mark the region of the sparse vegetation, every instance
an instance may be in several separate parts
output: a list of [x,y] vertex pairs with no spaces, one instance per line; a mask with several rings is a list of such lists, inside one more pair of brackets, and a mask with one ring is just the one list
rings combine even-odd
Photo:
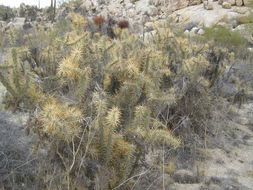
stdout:
[[253,23],[253,12],[252,12],[247,16],[243,16],[238,18],[237,21],[239,25],[242,24],[244,24]]
[[14,17],[15,15],[13,11],[10,7],[2,5],[0,5],[0,20],[7,21]]
[[224,46],[228,48],[236,48],[244,46],[246,44],[246,40],[241,36],[239,32],[233,31],[222,26],[218,26],[220,25],[217,26],[208,28],[205,28],[204,39],[208,41],[211,40],[215,41],[217,45]]
[[25,5],[23,2],[21,5],[20,3],[19,11],[18,15],[21,17],[25,17],[27,21],[28,20],[31,21],[35,21],[37,17],[38,11],[39,13],[39,8],[37,6],[33,6]]

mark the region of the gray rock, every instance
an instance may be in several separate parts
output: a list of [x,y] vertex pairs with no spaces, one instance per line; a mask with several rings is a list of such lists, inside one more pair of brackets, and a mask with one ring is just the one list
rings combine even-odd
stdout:
[[223,8],[227,9],[231,9],[232,7],[231,3],[227,2],[223,2],[222,5]]
[[130,9],[133,8],[133,4],[131,3],[126,3],[125,7],[126,9]]
[[190,33],[190,31],[189,30],[185,30],[184,33],[185,35],[189,35]]
[[199,30],[199,28],[197,27],[193,27],[191,31],[192,34],[197,34]]
[[204,2],[203,5],[204,3],[204,8],[207,10],[213,10],[213,3],[209,0],[208,1],[204,1]]
[[200,35],[202,35],[206,32],[202,29],[199,29],[198,34]]
[[189,0],[189,6],[201,4],[203,1],[201,0]]
[[225,0],[218,0],[218,4],[222,5],[224,1]]
[[189,30],[189,31],[193,28],[197,26],[197,24],[192,22],[189,23],[188,23],[184,26],[184,30]]
[[92,1],[88,0],[84,0],[86,1],[83,1],[82,5],[80,6],[86,9],[87,10],[88,10],[92,9],[93,5]]
[[147,14],[150,16],[154,16],[158,15],[159,11],[158,10],[155,6],[149,6],[147,10]]

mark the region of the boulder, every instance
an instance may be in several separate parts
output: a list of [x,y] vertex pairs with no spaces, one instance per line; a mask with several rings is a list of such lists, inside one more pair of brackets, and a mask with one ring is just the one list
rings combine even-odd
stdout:
[[93,6],[93,5],[92,1],[88,0],[84,0],[86,1],[83,1],[82,5],[80,7],[84,8],[82,9],[91,10]]
[[159,11],[158,10],[155,6],[149,6],[147,9],[147,14],[150,16],[154,16],[158,15]]
[[189,30],[189,31],[194,27],[198,26],[199,25],[193,22],[189,22],[191,23],[187,23],[184,27],[184,31]]
[[126,3],[125,6],[126,9],[130,9],[134,7],[134,4],[132,3]]
[[193,27],[191,31],[192,34],[197,34],[199,30],[199,28],[197,27]]
[[23,25],[25,23],[26,19],[23,17],[17,17],[13,19],[13,23],[17,25]]
[[202,0],[189,0],[189,6],[201,4],[202,2]]
[[232,7],[231,3],[227,2],[223,2],[222,5],[223,8],[227,9],[231,9]]
[[[163,6],[167,8],[168,10],[168,12],[172,12],[186,7],[190,5],[194,5],[201,4],[202,2],[202,0],[171,0],[167,1],[163,0],[148,0],[148,1],[150,5],[159,6]],[[143,2],[145,2],[145,0],[141,0],[143,1],[140,1],[140,3]]]
[[236,6],[242,6],[243,4],[243,0],[236,0]]
[[225,0],[218,0],[218,4],[222,5],[224,1]]
[[185,0],[173,0],[169,2],[168,5],[168,10],[166,10],[170,13],[177,10],[187,7],[189,5],[189,1]]
[[205,9],[208,10],[213,10],[213,2],[209,1],[204,1],[204,5],[203,3]]
[[223,2],[226,2],[232,5],[232,6],[235,5],[236,5],[236,0],[226,0]]

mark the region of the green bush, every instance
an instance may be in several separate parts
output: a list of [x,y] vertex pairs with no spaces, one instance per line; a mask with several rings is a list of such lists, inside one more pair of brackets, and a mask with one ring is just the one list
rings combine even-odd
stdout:
[[235,48],[243,46],[246,44],[246,40],[241,36],[239,32],[233,31],[222,26],[216,26],[212,27],[203,29],[205,30],[205,32],[202,38],[206,41],[214,40],[217,45],[225,46],[229,48]]
[[36,6],[24,5],[26,4],[22,3],[19,8],[19,15],[20,17],[24,17],[28,20],[35,21],[37,17],[37,15],[39,11],[38,7]]
[[10,19],[15,17],[15,13],[14,12],[10,7],[2,5],[0,5],[0,20],[6,21],[10,20]]

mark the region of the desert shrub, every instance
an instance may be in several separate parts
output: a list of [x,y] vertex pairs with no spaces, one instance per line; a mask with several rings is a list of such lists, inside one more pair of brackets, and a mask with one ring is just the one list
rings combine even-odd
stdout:
[[10,20],[10,19],[15,17],[15,13],[14,12],[10,7],[2,5],[0,5],[0,20],[6,21]]
[[245,6],[246,4],[247,6],[252,8],[253,6],[253,0],[246,0],[248,1],[244,2]]
[[218,26],[220,25],[212,27],[206,28],[205,29],[205,34],[203,35],[203,39],[209,41],[209,40],[213,40],[220,46],[224,46],[228,48],[237,48],[245,45],[246,44],[246,40],[241,36],[239,32],[233,31],[222,26]]
[[49,8],[48,6],[44,11],[44,14],[48,20],[50,20],[52,22],[56,21],[55,20],[56,15],[57,1],[55,0],[51,0],[51,4]]
[[[85,187],[89,189],[113,189],[120,185],[120,189],[126,189],[133,181],[128,179],[142,171],[144,167],[153,168],[149,171],[159,170],[161,159],[149,164],[144,161],[151,149],[161,150],[178,148],[184,140],[176,136],[172,131],[178,129],[178,125],[184,121],[182,118],[188,118],[192,123],[191,127],[199,135],[203,126],[202,121],[211,117],[211,110],[213,102],[212,89],[222,70],[220,65],[225,56],[211,49],[211,44],[198,44],[193,41],[175,36],[168,27],[157,28],[157,34],[149,41],[145,43],[141,37],[129,33],[128,29],[114,28],[115,39],[98,33],[94,34],[84,30],[86,22],[82,16],[72,13],[71,18],[70,29],[64,33],[58,33],[54,29],[47,31],[39,30],[33,35],[26,36],[27,41],[23,47],[14,47],[10,48],[9,58],[4,65],[6,70],[0,72],[0,80],[7,89],[6,101],[9,107],[16,108],[29,112],[31,116],[29,126],[34,132],[40,136],[41,144],[49,144],[50,150],[46,165],[52,164],[52,167],[38,171],[40,177],[45,176],[44,183],[45,189],[52,189],[60,186],[64,189],[77,189]],[[222,58],[213,59],[209,57],[213,54]],[[30,48],[36,46],[36,53]],[[176,130],[177,134],[181,136],[180,130]],[[50,175],[50,180],[45,179]]]
[[247,2],[247,6],[251,8],[251,9],[248,15],[239,17],[237,20],[238,24],[242,24],[253,23],[253,10],[252,12],[253,4],[253,0],[248,0]]
[[246,16],[242,16],[237,19],[237,22],[240,26],[240,24],[244,24],[253,23],[253,12],[250,13],[250,14]]
[[18,13],[20,17],[24,17],[28,20],[32,21],[36,20],[37,16],[39,12],[39,8],[36,6],[25,5],[24,3],[21,3],[19,9],[19,13]]

